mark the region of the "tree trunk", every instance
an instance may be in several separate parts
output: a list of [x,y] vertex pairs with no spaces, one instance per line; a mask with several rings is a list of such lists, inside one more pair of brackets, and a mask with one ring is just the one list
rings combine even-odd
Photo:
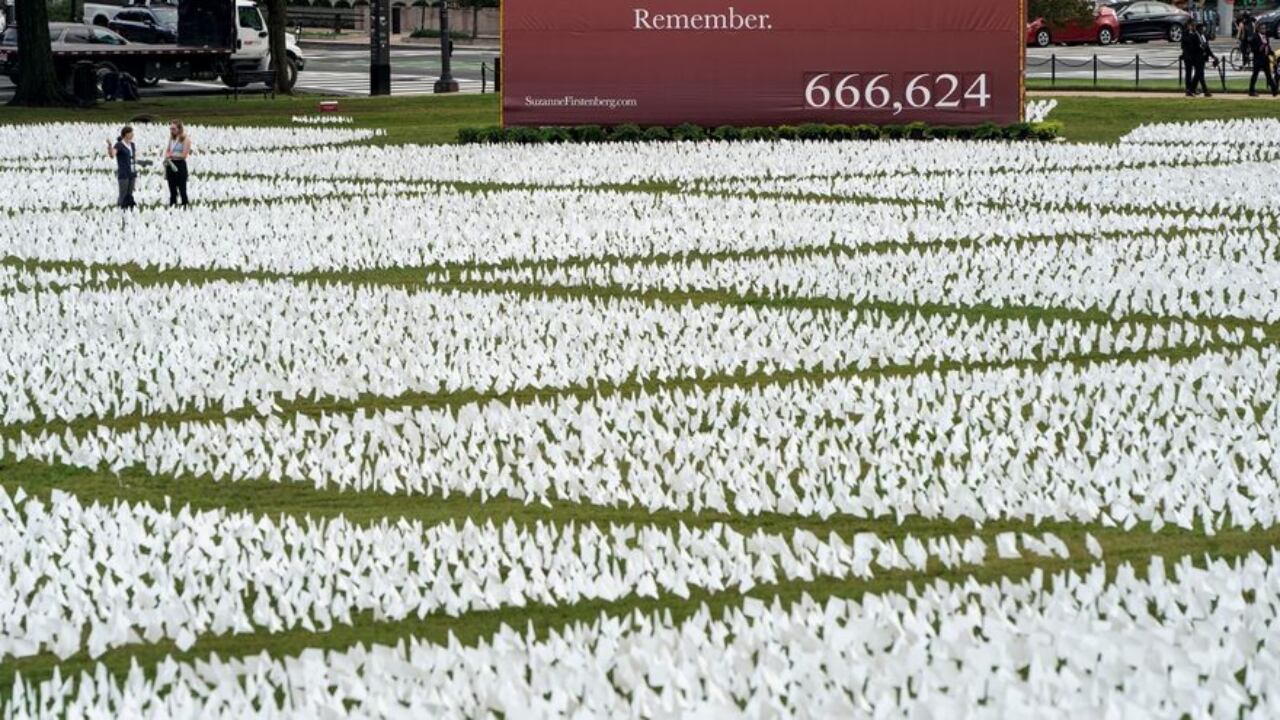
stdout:
[[292,92],[292,86],[289,81],[289,76],[286,34],[287,13],[285,0],[267,0],[267,25],[271,64],[275,72],[275,89],[277,93],[288,94]]
[[17,19],[19,59],[15,93],[9,104],[17,106],[55,106],[72,105],[72,100],[59,85],[56,77],[50,43],[46,0],[16,0],[14,9]]
[[478,0],[473,0],[472,11],[473,9],[472,18],[472,29],[471,38],[474,42],[478,37],[478,19],[480,7]]

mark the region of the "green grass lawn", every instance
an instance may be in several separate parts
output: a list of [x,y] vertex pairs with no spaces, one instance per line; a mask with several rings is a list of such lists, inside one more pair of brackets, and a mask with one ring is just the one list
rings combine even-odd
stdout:
[[1071,96],[1058,98],[1059,104],[1049,118],[1063,124],[1063,135],[1069,140],[1079,142],[1113,142],[1139,125],[1160,122],[1188,122],[1218,119],[1280,118],[1280,100],[1256,98],[1240,99],[1168,97],[1084,97]]
[[317,114],[320,100],[337,100],[339,108],[336,114],[353,117],[353,127],[383,128],[387,134],[375,142],[389,144],[433,144],[453,142],[459,129],[466,126],[489,125],[498,123],[498,98],[492,94],[476,94],[418,97],[336,98],[305,95],[268,97],[247,94],[237,100],[221,96],[175,97],[148,99],[130,103],[102,103],[90,109],[35,109],[0,106],[0,123],[49,122],[69,121],[123,123],[142,120],[163,123],[175,118],[191,123],[222,125],[291,125],[293,116]]
[[[105,103],[90,109],[31,109],[0,106],[0,123],[82,121],[121,123],[147,118],[155,122],[166,122],[172,118],[217,125],[289,125],[293,116],[317,113],[320,97],[303,95],[273,99],[250,95],[238,100],[214,97],[148,99],[134,103]],[[1252,99],[1141,97],[1069,97],[1061,97],[1051,119],[1064,123],[1063,134],[1069,140],[1083,142],[1113,142],[1139,124],[1164,121],[1189,121],[1222,118],[1280,117],[1280,102],[1265,98]],[[498,96],[491,94],[417,97],[339,98],[339,114],[354,117],[354,126],[384,128],[387,135],[375,141],[381,144],[433,144],[454,142],[460,127],[491,125],[499,123]]]
[[[749,517],[560,503],[550,507],[503,498],[451,497],[403,497],[313,489],[304,483],[273,484],[261,479],[235,483],[149,475],[133,468],[114,474],[0,457],[0,485],[11,493],[21,486],[28,494],[73,493],[85,502],[130,502],[247,512],[267,517],[347,518],[362,524],[404,518],[430,523],[468,518],[501,522],[649,523],[668,526],[724,522],[744,531],[872,531],[887,537],[977,534],[988,540],[1002,530],[1057,533],[1071,548],[1070,560],[1025,557],[958,571],[932,566],[928,574],[882,573],[872,581],[839,579],[756,587],[749,596],[793,600],[801,595],[855,597],[867,592],[895,589],[930,578],[995,580],[1025,576],[1037,568],[1050,572],[1083,569],[1094,561],[1084,549],[1086,532],[1100,539],[1109,563],[1127,560],[1143,565],[1153,554],[1173,558],[1187,554],[1231,556],[1280,545],[1280,526],[1260,531],[1225,530],[1209,537],[1200,530],[1138,527],[1128,532],[1094,523],[995,522],[979,527],[970,521],[836,517],[825,520],[779,515]],[[694,592],[689,598],[629,599],[552,607],[539,606],[390,622],[362,614],[354,624],[323,633],[300,630],[201,637],[192,649],[180,654],[169,641],[118,648],[101,658],[112,672],[125,673],[133,661],[150,669],[167,655],[190,661],[217,652],[222,658],[268,652],[278,655],[313,647],[346,648],[358,643],[394,643],[408,634],[442,640],[451,632],[468,642],[492,632],[502,623],[522,628],[531,623],[540,633],[601,614],[667,609],[677,618],[695,611],[700,603],[722,608],[742,601],[742,594]],[[0,123],[34,123],[72,120],[117,123],[179,119],[214,125],[290,125],[292,116],[316,113],[318,96],[229,99],[219,97],[169,98],[72,110],[0,108]],[[1235,100],[1064,96],[1051,118],[1062,123],[1068,140],[1107,143],[1144,122],[1280,116],[1280,103]],[[383,144],[452,143],[460,127],[496,124],[499,104],[494,94],[441,97],[389,98],[341,98],[339,113],[355,118],[355,126],[386,129]],[[692,293],[625,292],[619,288],[493,287],[459,281],[447,287],[466,292],[502,291],[552,297],[564,295],[624,296],[655,302],[707,302],[764,306],[766,299],[722,293],[705,298]],[[284,280],[385,284],[430,290],[423,268],[389,268],[365,271],[272,276]],[[29,678],[48,678],[58,666],[64,678],[95,663],[83,653],[64,663],[47,654],[0,663],[0,699],[10,690],[15,672]],[[992,319],[1014,316],[1036,321],[1063,316],[1106,323],[1106,315],[1046,308],[902,306],[900,313],[961,312]],[[125,273],[141,285],[256,279],[264,274],[108,266],[92,267]],[[288,406],[284,412],[341,412],[399,405],[470,402],[488,397],[357,398],[344,406]],[[29,269],[77,265],[3,258],[0,263]],[[678,192],[678,187],[609,186],[613,192]],[[234,414],[214,411],[202,416],[176,414],[164,421],[217,420]],[[706,378],[686,381],[690,385],[755,381],[751,378]],[[645,389],[594,387],[548,391],[594,393]],[[0,427],[0,439],[39,428]],[[1280,339],[1280,326],[1268,325],[1263,345]],[[89,420],[58,430],[88,431],[98,423]],[[781,378],[819,380],[820,373],[802,373]],[[117,418],[104,424],[128,425],[141,419]],[[902,372],[938,372],[938,368],[913,367]],[[824,306],[822,301],[797,301],[798,306]],[[442,183],[462,190],[477,189],[462,183]],[[1138,322],[1161,323],[1161,318],[1137,318]],[[860,308],[828,304],[848,312]],[[1078,363],[1099,358],[1070,358]]]

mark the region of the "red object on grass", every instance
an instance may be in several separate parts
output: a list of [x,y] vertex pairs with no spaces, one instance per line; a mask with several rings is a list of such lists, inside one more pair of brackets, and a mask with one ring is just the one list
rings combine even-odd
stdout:
[[319,101],[319,108],[320,112],[336,112],[339,106],[338,101],[328,100],[328,101]]

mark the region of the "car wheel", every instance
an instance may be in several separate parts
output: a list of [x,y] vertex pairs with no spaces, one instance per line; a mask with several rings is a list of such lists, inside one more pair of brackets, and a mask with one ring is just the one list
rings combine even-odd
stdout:
[[1037,46],[1042,48],[1051,45],[1052,41],[1050,33],[1047,29],[1041,29],[1036,32],[1035,41]]
[[1178,43],[1182,40],[1183,29],[1181,25],[1174,24],[1169,27],[1167,38],[1170,42]]
[[1108,27],[1102,27],[1098,33],[1098,43],[1104,46],[1112,44],[1114,41],[1114,35],[1112,30]]
[[160,81],[160,79],[155,77],[146,77],[144,76],[138,80],[139,87],[155,87]]
[[[296,65],[291,59],[286,59],[286,87],[282,89],[284,92],[288,92],[292,90],[296,83],[298,78],[298,71]],[[269,88],[273,83],[267,83]]]
[[104,15],[97,15],[93,20],[93,25],[100,27],[108,27],[109,23],[109,19]]

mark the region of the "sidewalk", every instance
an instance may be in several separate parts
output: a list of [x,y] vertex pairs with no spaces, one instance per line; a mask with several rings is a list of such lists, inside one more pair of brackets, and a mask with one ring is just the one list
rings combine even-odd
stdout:
[[[1033,98],[1058,97],[1082,97],[1127,98],[1181,99],[1192,101],[1205,99],[1200,97],[1188,98],[1183,92],[1169,91],[1127,91],[1105,90],[1092,91],[1084,90],[1027,90],[1027,96]],[[1247,92],[1235,91],[1219,92],[1215,91],[1211,99],[1253,100],[1260,102],[1270,100],[1280,103],[1280,99],[1273,98],[1267,93],[1261,93],[1259,97],[1250,97]]]
[[[356,48],[368,50],[370,43],[367,35],[351,31],[338,38],[301,38],[297,41],[300,47],[346,49]],[[391,42],[392,49],[403,48],[440,50],[439,38],[411,38],[408,34],[392,35]],[[455,51],[471,50],[497,53],[500,49],[498,39],[482,37],[476,40],[466,39],[453,39]]]

